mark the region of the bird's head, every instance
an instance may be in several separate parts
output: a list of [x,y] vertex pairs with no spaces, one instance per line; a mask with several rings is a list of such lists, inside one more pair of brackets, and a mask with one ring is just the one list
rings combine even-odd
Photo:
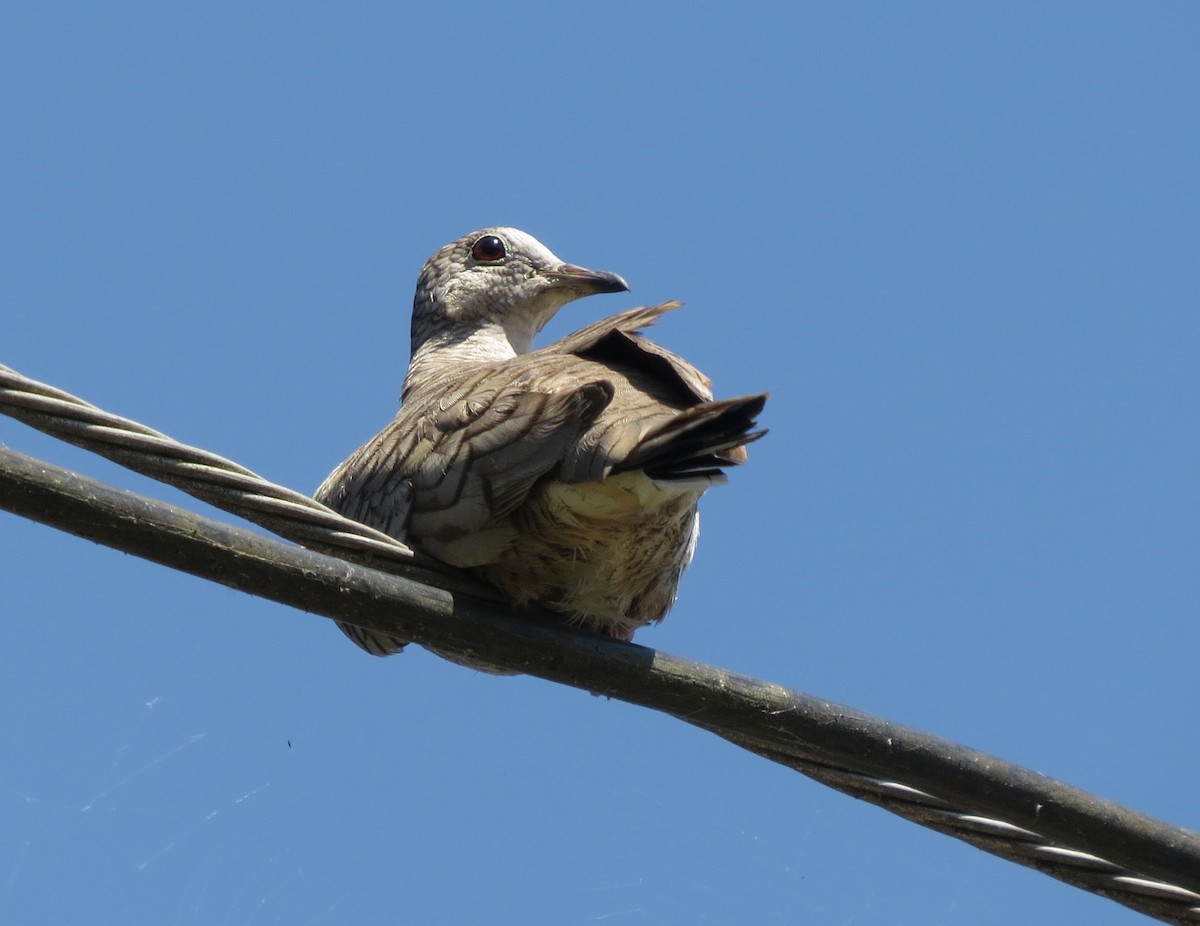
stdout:
[[412,332],[413,352],[432,339],[456,339],[481,336],[506,338],[515,354],[531,351],[533,338],[564,304],[581,297],[599,293],[628,292],[628,283],[617,274],[590,270],[564,262],[535,238],[515,228],[494,227],[473,232],[439,249],[426,263],[419,277],[414,302]]

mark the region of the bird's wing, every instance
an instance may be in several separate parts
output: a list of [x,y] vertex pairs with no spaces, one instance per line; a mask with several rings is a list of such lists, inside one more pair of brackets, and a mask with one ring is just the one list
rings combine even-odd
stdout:
[[567,482],[595,481],[614,473],[641,470],[658,482],[698,488],[723,481],[722,467],[746,461],[745,445],[766,433],[753,428],[768,396],[756,395],[713,402],[709,379],[690,363],[640,335],[639,331],[681,304],[673,302],[628,311],[597,322],[527,356],[531,364],[574,364],[579,378],[606,378],[614,385],[614,397],[566,460],[559,474]]
[[612,386],[604,381],[561,380],[547,385],[514,379],[511,368],[496,366],[457,381],[413,391],[393,421],[338,468],[317,491],[317,499],[342,513],[400,538],[410,538],[435,556],[456,566],[475,566],[495,555],[508,539],[501,521],[524,500],[535,483],[556,467],[613,397]]
[[681,306],[681,302],[673,301],[650,307],[636,308],[602,320],[577,331],[542,349],[548,353],[572,354],[604,365],[633,370],[654,383],[655,392],[684,407],[712,399],[711,382],[703,373],[683,359],[640,335],[642,329],[653,324],[664,314]]

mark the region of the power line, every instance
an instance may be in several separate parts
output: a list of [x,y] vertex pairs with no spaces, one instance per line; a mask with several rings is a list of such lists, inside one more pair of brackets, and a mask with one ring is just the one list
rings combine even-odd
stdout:
[[[370,629],[397,632],[439,651],[466,656],[481,654],[492,664],[663,711],[835,788],[988,851],[1171,923],[1200,923],[1200,835],[1154,819],[1023,768],[939,738],[772,684],[633,644],[592,637],[546,621],[516,615],[500,606],[401,575],[407,555],[385,559],[389,573],[298,547],[136,495],[0,447],[0,505],[15,513],[244,591]],[[79,444],[245,516],[244,495],[293,501],[298,494],[264,482],[235,464],[186,446],[0,367],[0,410]],[[329,536],[346,534],[347,527],[296,501],[308,545],[337,548]],[[180,476],[179,465],[238,470],[234,496],[207,490],[211,475],[192,485]],[[275,505],[254,518],[278,528],[287,518]],[[149,439],[149,449],[133,449],[127,431]],[[453,577],[433,573],[434,580],[453,584]],[[354,558],[372,557],[355,548]]]

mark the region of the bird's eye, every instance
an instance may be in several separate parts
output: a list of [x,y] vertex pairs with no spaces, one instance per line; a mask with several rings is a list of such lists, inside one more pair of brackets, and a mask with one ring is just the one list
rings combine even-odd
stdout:
[[494,262],[503,259],[506,255],[506,248],[504,243],[499,237],[492,235],[485,235],[475,241],[471,249],[471,255],[474,260],[482,262]]

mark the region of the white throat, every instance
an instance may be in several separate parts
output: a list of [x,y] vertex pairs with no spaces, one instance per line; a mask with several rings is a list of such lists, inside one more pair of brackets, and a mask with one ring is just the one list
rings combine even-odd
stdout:
[[465,366],[506,361],[533,350],[533,332],[525,326],[489,322],[466,331],[461,330],[441,332],[426,339],[413,353],[405,380],[405,392],[412,384],[432,382],[460,371]]

